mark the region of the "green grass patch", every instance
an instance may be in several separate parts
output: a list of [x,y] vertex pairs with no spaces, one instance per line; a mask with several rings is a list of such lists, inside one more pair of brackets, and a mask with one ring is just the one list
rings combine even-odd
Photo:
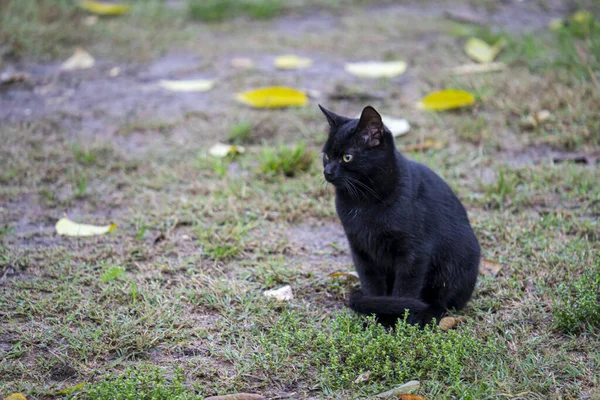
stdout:
[[561,284],[556,294],[553,314],[555,327],[567,333],[593,332],[600,329],[600,253],[598,253],[596,264],[584,271],[582,276],[571,282]]
[[299,142],[292,146],[280,146],[276,148],[268,147],[263,150],[260,168],[261,172],[267,174],[282,174],[289,177],[292,177],[309,169],[314,159],[314,154],[311,150],[307,148],[305,142]]
[[275,17],[281,13],[283,4],[282,0],[188,0],[188,14],[192,19],[215,22],[233,18],[244,15],[258,19],[266,19]]

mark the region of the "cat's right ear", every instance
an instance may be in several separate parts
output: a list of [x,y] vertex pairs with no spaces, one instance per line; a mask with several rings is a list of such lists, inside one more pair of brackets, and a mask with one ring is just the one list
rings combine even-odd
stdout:
[[338,126],[348,118],[336,114],[326,109],[319,104],[319,107],[323,113],[326,117],[329,124],[331,128],[334,128]]

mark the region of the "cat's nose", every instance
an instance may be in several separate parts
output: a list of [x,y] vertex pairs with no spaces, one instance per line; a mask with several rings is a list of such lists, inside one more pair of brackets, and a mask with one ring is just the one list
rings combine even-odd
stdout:
[[329,164],[325,166],[324,171],[324,175],[327,181],[328,179],[328,181],[334,178],[334,173],[333,168],[331,164]]

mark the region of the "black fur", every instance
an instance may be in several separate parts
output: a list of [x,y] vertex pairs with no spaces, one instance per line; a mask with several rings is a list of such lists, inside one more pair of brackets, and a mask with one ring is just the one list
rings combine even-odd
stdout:
[[330,133],[323,150],[324,173],[326,180],[333,184],[336,190],[336,209],[348,239],[354,263],[361,282],[361,290],[351,295],[349,306],[360,314],[375,314],[382,324],[393,325],[409,311],[408,322],[423,326],[435,318],[439,321],[447,310],[463,308],[471,296],[476,282],[480,257],[480,248],[463,206],[451,189],[443,180],[426,166],[407,159],[396,149],[394,139],[375,109],[369,106],[364,109],[360,119],[351,119],[337,115],[319,106],[326,116],[330,126]]

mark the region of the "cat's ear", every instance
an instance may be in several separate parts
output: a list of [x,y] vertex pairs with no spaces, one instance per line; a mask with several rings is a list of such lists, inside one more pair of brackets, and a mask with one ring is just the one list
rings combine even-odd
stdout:
[[347,121],[348,118],[338,115],[326,109],[319,104],[319,107],[323,113],[326,117],[329,124],[331,128],[334,128],[338,126],[342,123],[346,121]]
[[382,141],[384,128],[381,116],[373,107],[368,106],[363,109],[358,125],[357,124],[356,133],[360,135],[368,147],[374,147],[379,145]]

